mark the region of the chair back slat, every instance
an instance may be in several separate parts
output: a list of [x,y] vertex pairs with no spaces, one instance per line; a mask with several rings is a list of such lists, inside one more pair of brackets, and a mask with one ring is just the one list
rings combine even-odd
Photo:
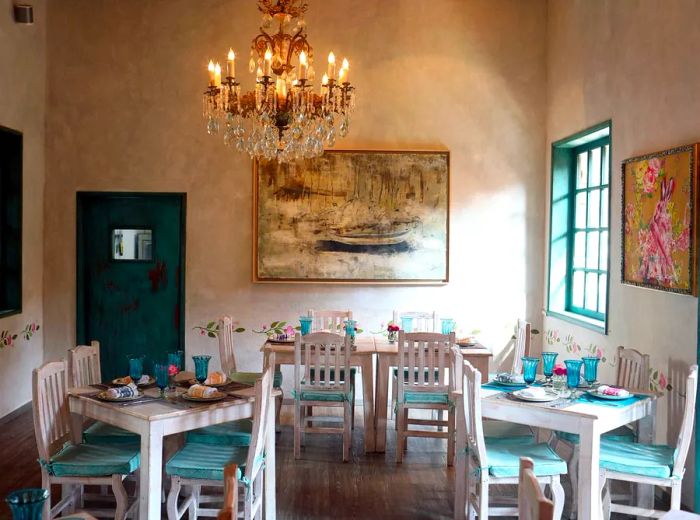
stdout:
[[253,418],[253,424],[251,432],[251,443],[249,449],[245,471],[245,475],[252,483],[259,471],[261,465],[255,461],[261,461],[264,453],[269,425],[269,412],[272,396],[273,386],[274,362],[268,364],[261,377],[255,384],[255,404]]
[[67,364],[65,360],[47,363],[33,371],[32,392],[33,417],[36,440],[40,458],[44,460],[48,460],[56,447],[61,445],[70,434],[70,424],[69,413],[66,396],[68,385],[68,375]]
[[695,419],[695,408],[698,379],[698,365],[692,365],[690,368],[686,386],[685,408],[674,456],[673,470],[672,475],[675,477],[682,478],[685,470],[685,464],[692,437],[693,427]]
[[648,391],[650,388],[650,356],[647,354],[643,354],[635,349],[618,346],[617,350],[618,362],[616,385],[634,391]]
[[80,345],[68,351],[69,355],[68,359],[70,379],[69,386],[76,387],[86,387],[93,384],[98,384],[102,382],[100,360],[100,345],[98,341],[92,341],[90,345]]
[[393,323],[400,326],[401,324],[401,318],[413,318],[413,327],[412,332],[438,332],[441,330],[438,317],[437,312],[433,311],[428,312],[424,311],[405,311],[393,310]]
[[471,464],[475,464],[477,468],[485,468],[488,464],[486,453],[483,431],[481,405],[481,375],[480,371],[473,367],[469,361],[464,360],[462,367],[463,376],[462,383],[463,408],[465,421],[466,439],[466,446],[457,446],[457,450],[467,449]]
[[296,394],[300,395],[303,390],[324,391],[343,391],[349,394],[351,378],[343,376],[350,373],[350,367],[351,345],[349,336],[325,332],[318,332],[302,336],[298,333],[295,337],[295,372],[294,381]]
[[528,355],[530,351],[531,331],[531,324],[523,319],[518,319],[514,343],[512,373],[517,374],[522,373],[522,357]]
[[343,333],[344,329],[344,322],[347,320],[352,319],[352,310],[327,310],[317,311],[310,309],[307,314],[312,318],[312,332],[320,332],[322,331],[336,333]]
[[554,516],[554,507],[553,502],[545,497],[534,471],[534,464],[532,459],[525,457],[520,457],[520,464],[518,490],[518,518],[521,520],[553,520]]
[[234,348],[234,324],[231,316],[223,316],[219,321],[219,326],[218,337],[220,361],[222,371],[226,374],[229,375],[237,370]]
[[404,402],[404,391],[419,391],[439,393],[446,393],[450,391],[450,383],[449,368],[445,360],[455,342],[455,334],[444,335],[430,332],[407,333],[399,330],[398,345],[398,374],[407,373],[407,377],[400,376],[398,380],[398,395],[399,402]]

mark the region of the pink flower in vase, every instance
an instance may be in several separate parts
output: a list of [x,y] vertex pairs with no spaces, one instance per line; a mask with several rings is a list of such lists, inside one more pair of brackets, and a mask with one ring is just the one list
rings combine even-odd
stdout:
[[556,375],[561,376],[566,375],[567,371],[565,365],[560,363],[556,363],[553,370],[554,375]]
[[200,335],[205,336],[207,333],[208,332],[204,329],[200,329]]
[[287,325],[284,329],[284,334],[288,335],[286,336],[289,337],[294,337],[295,333],[295,330],[293,326],[291,325]]
[[659,387],[662,389],[666,389],[668,382],[666,377],[664,373],[660,371],[659,376]]
[[179,372],[179,371],[176,365],[172,364],[171,363],[168,367],[168,372],[169,376],[176,376]]

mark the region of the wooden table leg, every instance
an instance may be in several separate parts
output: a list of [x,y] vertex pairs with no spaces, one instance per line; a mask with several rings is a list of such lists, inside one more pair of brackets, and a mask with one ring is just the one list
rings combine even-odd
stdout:
[[596,520],[600,516],[601,498],[599,482],[600,433],[597,421],[589,419],[581,422],[580,443],[578,490],[578,520]]
[[[656,399],[652,399],[649,405],[650,409],[648,414],[638,422],[638,442],[644,444],[653,444],[655,440]],[[654,505],[654,486],[647,484],[638,484],[636,492],[636,505],[645,509],[653,509]],[[641,519],[642,517],[636,517]]]
[[375,452],[384,453],[386,449],[387,416],[389,371],[390,371],[389,360],[389,356],[385,354],[378,354],[377,359],[377,383],[375,407],[376,427],[376,433]]
[[276,483],[275,430],[275,407],[269,405],[267,426],[268,430],[266,436],[265,455],[264,494],[264,515],[266,520],[276,520]]
[[84,419],[83,415],[77,413],[71,412],[70,415],[71,440],[73,444],[82,444],[82,438]]
[[365,453],[371,453],[375,451],[375,440],[376,436],[375,429],[375,422],[374,399],[372,356],[362,356],[361,364],[363,392],[364,431],[365,445]]
[[163,441],[162,425],[156,422],[148,424],[149,431],[141,433],[141,454],[139,504],[139,519],[144,520],[161,518],[162,461]]

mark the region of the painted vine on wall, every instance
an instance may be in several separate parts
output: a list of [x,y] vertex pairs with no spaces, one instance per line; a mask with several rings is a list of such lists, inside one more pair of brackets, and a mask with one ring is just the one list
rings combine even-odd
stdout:
[[19,336],[26,341],[30,341],[33,335],[40,329],[40,325],[35,322],[28,322],[21,331],[14,333],[7,329],[0,331],[0,348],[2,348],[16,345],[15,341]]
[[[204,326],[197,326],[193,327],[193,330],[198,330],[201,336],[206,336],[212,338],[217,338],[220,330],[220,326],[218,320],[214,321],[210,321]],[[245,328],[241,327],[238,327],[233,330],[237,333],[241,333],[245,331]]]
[[[554,329],[549,329],[545,331],[544,339],[546,344],[550,346],[562,345],[566,352],[575,356],[597,356],[601,362],[615,368],[617,363],[617,359],[615,355],[609,356],[604,349],[592,343],[585,347],[575,340],[573,334],[568,334],[562,339],[558,330]],[[655,391],[671,391],[673,388],[668,379],[667,375],[661,370],[657,368],[650,367],[650,390]]]

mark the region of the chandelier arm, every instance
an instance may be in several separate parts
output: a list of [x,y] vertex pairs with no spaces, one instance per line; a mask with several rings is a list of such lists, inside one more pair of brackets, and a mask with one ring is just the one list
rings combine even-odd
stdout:
[[262,58],[267,48],[274,49],[274,38],[264,30],[265,29],[260,28],[261,33],[256,36],[252,41],[253,47],[257,52],[259,57]]

